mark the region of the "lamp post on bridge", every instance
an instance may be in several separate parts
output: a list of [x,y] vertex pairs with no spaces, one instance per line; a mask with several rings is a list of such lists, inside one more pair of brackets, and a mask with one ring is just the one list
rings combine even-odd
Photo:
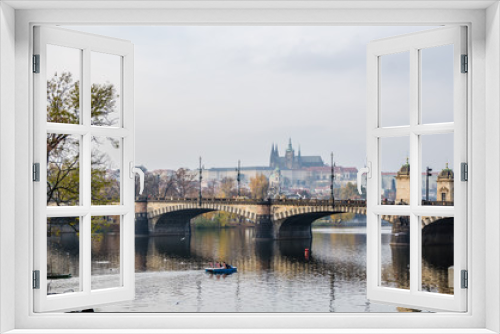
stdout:
[[159,200],[160,198],[160,175],[158,175],[160,174],[156,175],[156,185],[158,190],[158,194],[157,195]]
[[429,178],[431,175],[432,168],[426,167],[426,201],[429,201]]
[[201,206],[202,202],[202,159],[200,155],[199,160],[199,206]]
[[332,209],[334,206],[334,156],[332,151],[331,156],[331,173],[330,177],[331,181],[330,187],[331,189],[330,198],[332,202]]
[[240,160],[238,160],[238,166],[236,172],[237,170],[237,196],[239,199],[240,195],[240,182],[241,178],[240,169]]

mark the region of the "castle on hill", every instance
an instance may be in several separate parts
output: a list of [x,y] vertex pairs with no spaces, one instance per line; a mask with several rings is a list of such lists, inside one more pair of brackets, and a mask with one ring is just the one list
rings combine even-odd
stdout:
[[292,146],[291,138],[290,137],[288,147],[285,152],[285,155],[281,157],[279,154],[278,147],[277,145],[273,144],[271,150],[269,167],[272,169],[278,168],[282,170],[301,169],[312,167],[324,167],[325,165],[321,157],[321,156],[301,156],[300,145],[298,151],[298,155],[295,155],[295,151]]

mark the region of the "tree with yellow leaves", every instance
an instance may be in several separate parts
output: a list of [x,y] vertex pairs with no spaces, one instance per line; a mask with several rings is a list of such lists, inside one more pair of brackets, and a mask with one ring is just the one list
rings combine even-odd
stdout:
[[258,174],[256,177],[252,177],[250,180],[250,184],[249,185],[252,198],[257,199],[263,199],[267,198],[268,194],[269,184],[267,177],[262,174]]

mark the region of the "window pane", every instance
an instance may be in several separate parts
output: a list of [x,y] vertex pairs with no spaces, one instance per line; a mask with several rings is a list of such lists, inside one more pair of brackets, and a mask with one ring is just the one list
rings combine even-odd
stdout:
[[91,286],[92,290],[117,287],[121,287],[120,252],[120,238],[121,216],[96,216],[91,218],[92,234],[92,256],[91,254],[92,267]]
[[381,161],[381,173],[380,177],[381,195],[381,204],[386,205],[408,205],[410,202],[410,167],[408,158],[409,156],[409,137],[391,137],[380,139]]
[[447,294],[454,294],[454,288],[453,284],[454,274],[454,217],[430,217],[421,217],[422,231],[422,285],[421,287],[423,291],[433,292]]
[[47,295],[75,292],[80,291],[79,267],[80,263],[80,240],[79,227],[80,217],[57,217],[57,218],[47,218]]
[[409,125],[409,75],[410,71],[409,52],[400,53],[380,56],[380,109],[381,127]]
[[380,269],[381,276],[380,279],[380,286],[406,289],[410,288],[410,216],[395,216],[387,215],[381,216],[380,237],[381,244]]
[[81,50],[72,48],[52,45],[47,45],[46,55],[47,95],[47,122],[74,124],[80,124],[80,91],[81,69]]
[[92,84],[91,89],[91,125],[102,126],[121,127],[121,104],[122,99],[121,88],[121,56],[107,54],[96,52],[91,52],[91,80]]
[[79,205],[79,201],[80,193],[79,189],[80,179],[80,136],[65,134],[47,133],[47,206],[74,206]]
[[421,64],[421,105],[422,123],[430,123],[453,122],[453,80],[453,65],[454,67],[453,56],[454,50],[452,45],[448,45],[425,49],[420,50]]
[[120,190],[122,151],[122,139],[107,137],[100,137],[92,136],[92,205],[120,205]]
[[422,163],[422,205],[453,205],[454,201],[454,182],[453,159],[453,144],[454,134],[439,134],[437,135],[424,135],[420,136],[421,141]]

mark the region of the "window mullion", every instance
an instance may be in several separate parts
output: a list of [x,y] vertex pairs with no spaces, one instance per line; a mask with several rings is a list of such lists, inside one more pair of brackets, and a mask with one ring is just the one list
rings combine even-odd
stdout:
[[91,286],[90,288],[91,276],[91,243],[90,214],[86,214],[81,218],[80,237],[80,256],[79,273],[80,279],[81,291],[86,294],[90,294]]
[[415,132],[419,122],[419,64],[418,49],[413,48],[409,50],[410,52],[410,104],[409,108],[410,114],[410,154],[409,158],[410,164],[410,250],[410,290],[412,294],[418,291],[419,271],[420,273],[419,245],[420,233],[418,222],[418,218],[414,213],[414,209],[418,206],[420,198],[419,194],[420,188],[419,182],[420,162],[419,137]]
[[83,51],[81,95],[82,93],[82,123],[87,130],[82,139],[81,164],[81,180],[80,184],[81,188],[82,204],[86,213],[82,218],[81,239],[80,249],[81,253],[80,275],[83,287],[82,291],[89,294],[91,290],[91,218],[90,214],[91,196],[91,136],[90,132],[91,116],[91,109],[90,58],[90,50],[86,47]]
[[81,161],[82,167],[82,172],[80,185],[81,185],[82,202],[81,202],[84,207],[90,209],[91,201],[91,136],[90,132],[91,114],[91,95],[90,72],[90,50],[87,48],[83,50],[83,62],[82,60],[83,67],[81,91],[82,97],[82,122],[86,130],[82,139],[82,157]]

